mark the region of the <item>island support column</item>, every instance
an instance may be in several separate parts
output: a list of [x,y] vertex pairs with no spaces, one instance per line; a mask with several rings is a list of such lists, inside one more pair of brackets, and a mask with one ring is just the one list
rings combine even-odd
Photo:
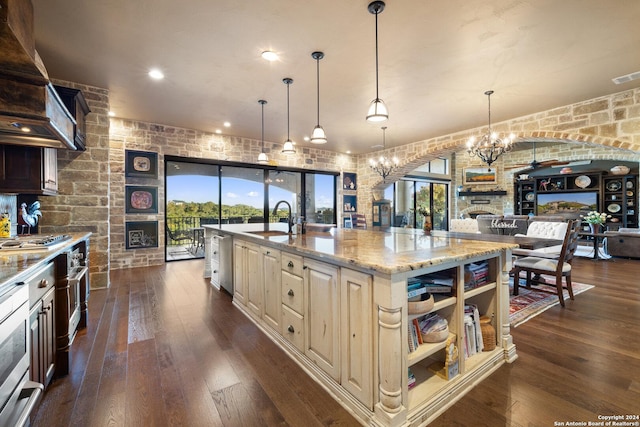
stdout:
[[500,315],[498,320],[501,327],[502,347],[504,351],[504,358],[508,363],[512,363],[517,359],[516,348],[513,342],[513,338],[510,334],[510,322],[509,311],[510,291],[509,286],[510,282],[509,277],[509,273],[512,268],[512,253],[511,249],[502,250],[501,261],[501,284],[498,289],[499,294],[498,296],[500,303]]
[[407,417],[406,407],[402,405],[403,393],[403,376],[406,377],[407,368],[405,358],[403,354],[403,342],[406,342],[406,336],[402,332],[408,328],[402,326],[403,314],[403,298],[406,281],[392,283],[391,280],[374,277],[374,307],[376,307],[375,319],[377,323],[377,369],[378,377],[377,384],[378,394],[375,406],[375,413],[376,421],[381,425],[393,427],[403,425]]

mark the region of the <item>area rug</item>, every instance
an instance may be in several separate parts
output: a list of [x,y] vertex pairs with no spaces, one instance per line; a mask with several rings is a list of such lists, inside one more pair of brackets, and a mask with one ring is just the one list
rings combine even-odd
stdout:
[[[510,311],[509,315],[511,327],[516,327],[554,306],[559,304],[555,283],[555,279],[546,277],[545,281],[550,284],[543,284],[533,287],[543,289],[548,292],[534,289],[530,290],[524,287],[524,279],[521,279],[518,297],[513,295],[513,279],[510,277]],[[595,286],[587,284],[572,282],[572,287],[574,292],[574,296],[584,292]],[[569,300],[568,290],[563,289],[565,301]]]

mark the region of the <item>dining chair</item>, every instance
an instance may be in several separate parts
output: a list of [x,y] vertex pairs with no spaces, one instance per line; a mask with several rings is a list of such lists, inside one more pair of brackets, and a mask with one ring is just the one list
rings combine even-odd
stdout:
[[354,213],[352,214],[351,215],[351,228],[367,228],[366,218],[364,214]]
[[558,296],[561,306],[565,307],[562,278],[565,277],[565,282],[571,301],[574,297],[571,280],[572,261],[578,244],[579,220],[571,220],[568,223],[559,257],[554,259],[533,256],[518,258],[514,261],[513,274],[513,294],[518,296],[519,292],[520,271],[526,271],[526,287],[531,289],[532,278],[531,274],[540,275],[545,274],[554,276]]

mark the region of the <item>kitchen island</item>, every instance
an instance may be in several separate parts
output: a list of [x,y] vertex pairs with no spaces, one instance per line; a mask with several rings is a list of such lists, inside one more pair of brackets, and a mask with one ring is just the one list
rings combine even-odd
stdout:
[[[427,424],[450,406],[477,383],[504,363],[514,361],[517,357],[510,333],[508,311],[508,272],[510,268],[511,252],[517,245],[432,236],[427,236],[420,230],[392,228],[385,231],[337,229],[327,232],[287,235],[280,224],[243,224],[239,225],[205,226],[205,273],[215,287],[220,274],[232,270],[233,304],[244,313],[339,402],[364,424],[386,426],[415,426]],[[450,292],[436,296],[434,305],[409,313],[407,282],[435,277],[446,277],[452,284]],[[474,307],[478,313],[488,317],[495,332],[486,346],[487,351],[471,352],[468,348],[465,307]],[[411,325],[423,320],[425,315],[434,313],[447,320],[449,333],[443,339],[411,346]],[[219,238],[232,238],[232,255],[225,264],[219,262]],[[471,286],[469,280],[470,268],[483,264],[486,268],[486,278],[477,286]],[[408,379],[410,370],[417,381]]]

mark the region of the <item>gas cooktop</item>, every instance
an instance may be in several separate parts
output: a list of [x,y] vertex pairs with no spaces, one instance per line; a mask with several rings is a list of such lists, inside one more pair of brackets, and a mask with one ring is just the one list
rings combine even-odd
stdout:
[[62,234],[58,235],[40,235],[22,236],[6,239],[0,239],[0,252],[15,251],[38,250],[49,250],[70,239],[71,239],[71,235]]

